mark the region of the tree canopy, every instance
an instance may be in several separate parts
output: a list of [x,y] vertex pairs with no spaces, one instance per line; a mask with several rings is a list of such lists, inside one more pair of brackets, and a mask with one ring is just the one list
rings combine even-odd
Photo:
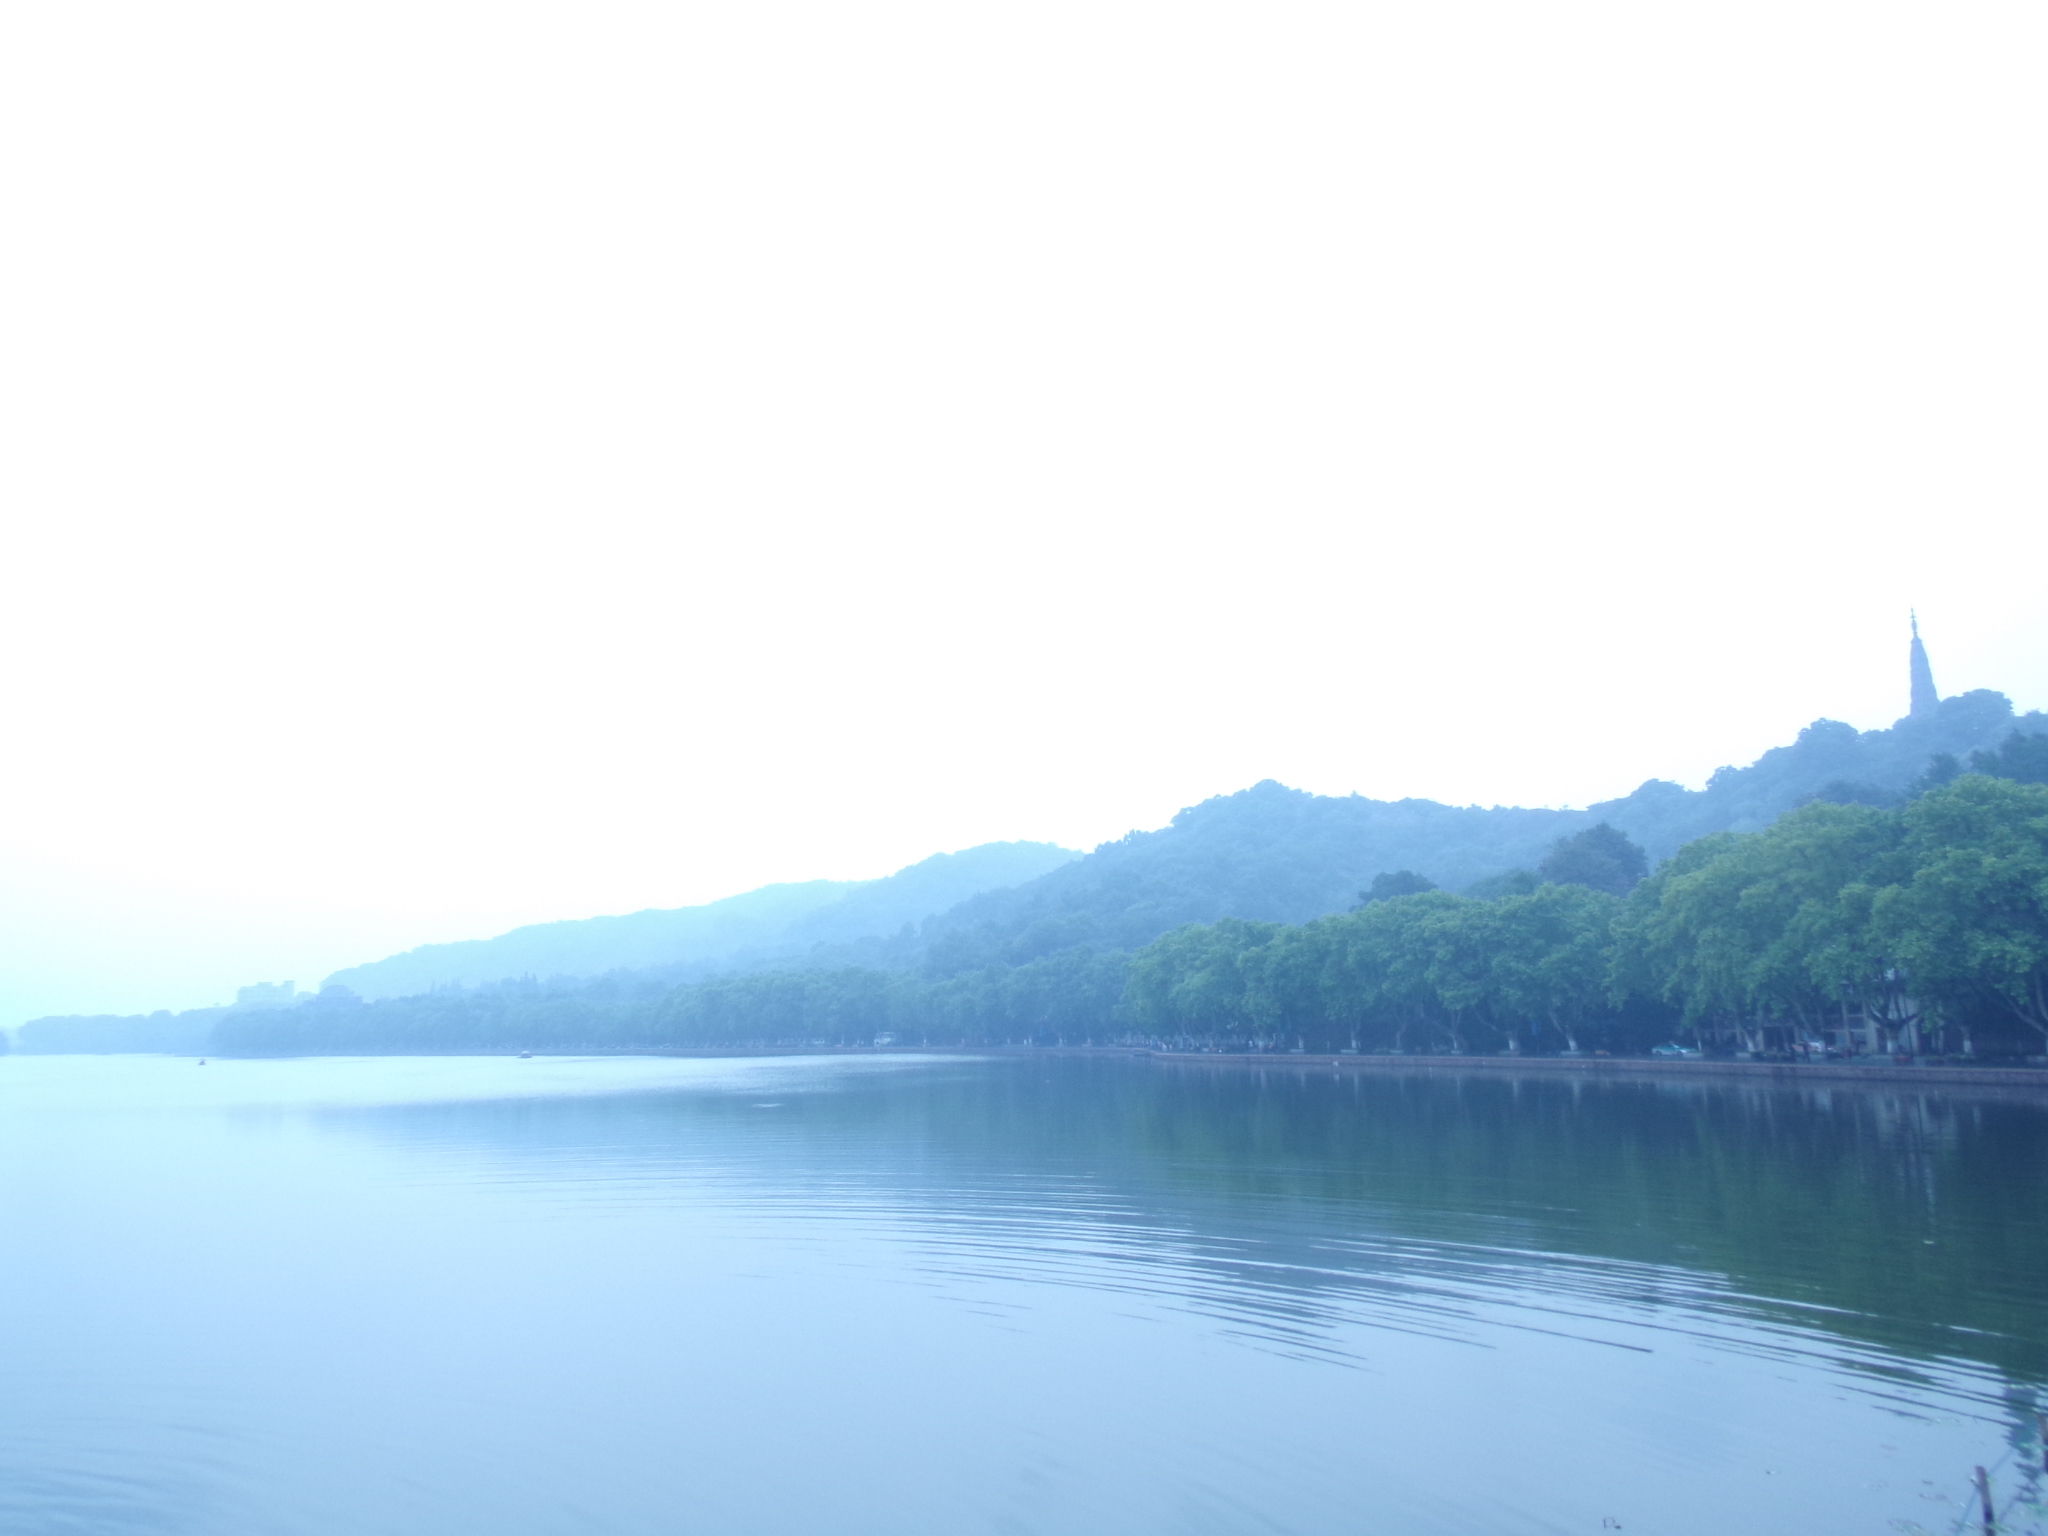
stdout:
[[1616,896],[1624,895],[1648,874],[1648,860],[1644,850],[1610,824],[1602,822],[1572,836],[1560,839],[1537,867],[1536,874],[1545,882],[1582,886]]

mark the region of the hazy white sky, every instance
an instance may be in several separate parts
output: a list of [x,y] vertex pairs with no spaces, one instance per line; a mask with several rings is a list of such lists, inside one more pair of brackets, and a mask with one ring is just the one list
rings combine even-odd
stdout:
[[2048,14],[2036,4],[785,4],[29,4],[0,22],[0,374],[5,562],[0,568],[0,1024],[35,1012],[177,1006],[513,923],[704,900],[777,879],[873,876],[938,850],[1015,837],[1086,846],[1267,776],[1323,792],[1573,805],[1749,759],[1822,714],[1876,727],[1905,709],[1905,610],[1917,603],[1943,691],[1988,686],[2048,706],[2044,563]]

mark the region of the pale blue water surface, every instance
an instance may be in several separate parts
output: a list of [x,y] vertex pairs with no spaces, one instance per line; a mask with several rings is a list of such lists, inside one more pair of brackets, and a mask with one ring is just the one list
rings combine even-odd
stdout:
[[1957,1530],[1973,1464],[1988,1464],[2010,1530],[2039,1529],[2037,1412],[2048,1375],[2048,1110],[1990,1096],[1197,1069],[1077,1058],[369,1059],[246,1061],[0,1057],[0,1532],[226,1536],[612,1536],[616,1533],[1137,1536],[1141,1533],[1825,1533]]

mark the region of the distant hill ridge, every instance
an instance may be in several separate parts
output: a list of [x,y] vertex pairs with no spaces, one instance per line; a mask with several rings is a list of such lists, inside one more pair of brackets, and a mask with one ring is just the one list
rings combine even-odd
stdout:
[[1269,781],[1183,809],[1165,829],[1131,833],[1082,857],[1040,844],[997,844],[931,859],[878,882],[773,886],[697,908],[542,925],[470,944],[433,945],[331,977],[372,999],[531,974],[542,978],[663,967],[681,981],[713,973],[810,963],[915,968],[942,975],[1024,964],[1067,950],[1131,951],[1180,926],[1226,918],[1296,923],[1349,908],[1375,873],[1406,868],[1454,891],[1538,863],[1557,840],[1605,820],[1638,842],[1655,862],[1709,832],[1759,830],[1796,805],[1815,798],[1881,800],[1898,797],[1935,756],[1993,749],[2015,730],[2048,732],[2048,716],[2016,716],[2003,695],[1981,690],[1946,699],[1888,728],[1863,732],[1840,722],[1821,720],[1747,767],[1723,767],[1701,791],[1654,779],[1626,796],[1577,810],[1450,806],[1432,801],[1318,796]]
[[1348,908],[1376,871],[1400,868],[1420,870],[1441,884],[1462,886],[1540,858],[1556,839],[1589,824],[1585,812],[1538,809],[1453,807],[1426,800],[1379,801],[1357,796],[1325,798],[1268,781],[1181,811],[1165,829],[1132,833],[1027,885],[983,893],[934,918],[923,927],[927,968],[942,974],[1027,963],[1067,949],[1132,950],[1177,927],[1228,917],[1294,923]]
[[841,946],[886,938],[980,892],[1033,880],[1080,855],[1049,843],[1007,842],[936,855],[881,879],[854,882],[816,881],[773,885],[698,906],[529,925],[492,938],[433,944],[337,972],[326,980],[370,999],[416,994],[442,987],[477,985],[528,975],[542,979],[595,976],[618,970],[675,969],[679,979],[708,969],[797,960],[819,945]]
[[1588,806],[1586,816],[1618,827],[1644,846],[1653,862],[1668,857],[1685,843],[1718,831],[1761,831],[1786,811],[1815,798],[1879,803],[1899,796],[1942,755],[1965,760],[1974,752],[1993,752],[2016,731],[2026,735],[2048,734],[2048,716],[2036,710],[2017,716],[2006,696],[1991,690],[1975,690],[1922,705],[1923,712],[1901,719],[1889,728],[1861,732],[1842,722],[1822,718],[1804,729],[1793,744],[1768,750],[1753,765],[1718,769],[1702,791],[1690,791],[1670,781],[1650,780],[1626,797]]
[[1712,831],[1758,831],[1798,804],[1818,798],[1879,802],[1898,798],[1936,755],[1993,750],[2016,730],[2048,733],[2048,716],[2016,716],[2004,696],[1981,690],[1941,701],[1924,714],[1869,733],[1822,719],[1746,768],[1722,768],[1699,792],[1653,779],[1625,797],[1576,810],[1454,807],[1431,801],[1316,796],[1269,781],[1182,811],[1164,830],[1131,834],[1028,884],[978,895],[923,925],[924,968],[941,975],[1028,963],[1068,949],[1133,950],[1182,925],[1230,918],[1295,924],[1349,908],[1375,874],[1409,869],[1450,890],[1464,890],[1514,870],[1533,870],[1555,841],[1604,821],[1624,832],[1658,861]]
[[[1229,918],[1296,923],[1349,908],[1378,873],[1411,870],[1450,890],[1466,890],[1536,866],[1557,840],[1606,821],[1660,860],[1708,833],[1761,831],[1788,810],[1814,799],[1875,803],[1900,800],[1934,767],[1997,752],[2020,732],[2034,761],[2048,740],[2048,715],[2016,715],[2003,695],[1980,690],[1933,703],[1886,729],[1866,731],[1823,719],[1746,767],[1722,767],[1700,791],[1653,779],[1626,796],[1570,811],[1317,796],[1270,781],[1187,808],[1160,830],[1131,833],[1082,856],[1041,843],[994,844],[925,860],[883,880],[774,885],[699,907],[539,925],[489,939],[429,946],[334,974],[330,979],[371,1000],[534,977],[541,982],[627,972],[626,990],[646,996],[717,974],[856,966],[941,979],[1130,952],[1183,925]],[[179,1017],[32,1020],[16,1043],[21,1049],[166,1049],[177,1030],[211,1028],[221,1009]],[[582,1008],[599,1004],[589,989],[562,995]]]

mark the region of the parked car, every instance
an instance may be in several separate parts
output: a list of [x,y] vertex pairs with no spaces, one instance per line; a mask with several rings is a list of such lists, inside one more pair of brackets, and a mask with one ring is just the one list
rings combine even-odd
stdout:
[[1654,1057],[1672,1059],[1699,1059],[1703,1053],[1697,1048],[1683,1046],[1675,1043],[1666,1043],[1652,1048],[1650,1054]]

